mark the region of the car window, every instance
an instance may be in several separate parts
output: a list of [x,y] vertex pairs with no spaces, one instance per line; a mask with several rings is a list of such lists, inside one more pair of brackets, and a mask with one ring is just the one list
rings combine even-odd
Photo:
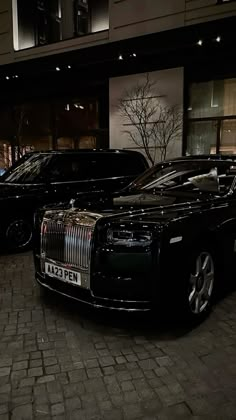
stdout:
[[143,159],[141,155],[140,156],[135,154],[133,155],[129,154],[125,154],[119,153],[106,154],[96,156],[96,165],[93,167],[94,171],[94,176],[97,178],[109,177],[130,176],[136,176],[141,173],[146,169],[145,161]]
[[23,184],[24,183],[40,183],[46,181],[46,173],[47,167],[52,157],[48,154],[40,154],[38,155],[32,155],[28,157],[24,157],[20,160],[2,176],[3,181],[9,183]]
[[55,156],[48,171],[48,176],[51,182],[64,182],[96,179],[112,177],[127,176],[135,176],[146,170],[145,162],[142,158],[142,156],[136,155],[131,156],[127,154],[105,153],[84,154],[71,154]]
[[[137,190],[160,191],[181,191],[186,192],[213,191],[224,194],[228,192],[235,178],[235,174],[231,163],[229,162],[195,161],[180,162],[174,162],[171,164],[157,165],[137,180],[135,187]],[[213,184],[215,181],[215,187]]]

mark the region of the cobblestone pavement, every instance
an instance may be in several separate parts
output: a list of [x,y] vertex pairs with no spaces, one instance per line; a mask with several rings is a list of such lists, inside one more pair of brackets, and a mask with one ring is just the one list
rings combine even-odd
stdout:
[[40,296],[39,288],[34,281],[32,257],[30,253],[20,255],[2,256],[0,262],[0,420],[57,419],[92,419],[123,420],[136,419],[236,419],[236,293],[232,293],[220,301],[210,316],[204,323],[192,330],[185,330],[172,325],[162,325],[151,323],[149,318],[114,315],[84,309],[63,298],[52,296],[47,298]]

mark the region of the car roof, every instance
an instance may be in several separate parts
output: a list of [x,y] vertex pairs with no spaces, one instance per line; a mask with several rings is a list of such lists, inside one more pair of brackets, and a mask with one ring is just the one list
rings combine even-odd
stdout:
[[236,161],[236,155],[228,155],[214,154],[206,155],[208,154],[204,154],[200,155],[191,155],[174,158],[173,161],[180,160],[223,160],[221,161],[229,160]]
[[139,152],[134,150],[118,149],[61,149],[59,150],[54,150],[36,151],[32,151],[27,153],[27,155],[42,154],[60,154],[84,154],[82,153],[89,154],[96,154],[94,153],[103,154],[120,154],[137,155],[142,157],[145,159],[144,155],[143,154]]

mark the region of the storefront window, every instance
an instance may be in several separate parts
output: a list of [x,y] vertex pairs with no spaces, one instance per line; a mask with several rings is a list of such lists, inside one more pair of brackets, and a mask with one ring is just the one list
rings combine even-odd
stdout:
[[193,83],[190,87],[189,95],[188,118],[187,141],[186,154],[219,153],[236,153],[236,79],[225,79],[205,82],[201,83]]
[[220,153],[225,154],[236,154],[236,119],[234,120],[223,120],[222,123],[221,132]]
[[209,154],[216,153],[217,126],[216,122],[208,121],[198,121],[196,122],[191,122],[189,125],[188,143],[187,152],[188,155]]

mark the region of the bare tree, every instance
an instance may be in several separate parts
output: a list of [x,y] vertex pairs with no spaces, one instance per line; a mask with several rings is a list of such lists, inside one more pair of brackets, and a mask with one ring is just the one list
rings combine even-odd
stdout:
[[139,82],[126,91],[118,103],[118,109],[121,116],[125,118],[126,122],[122,125],[127,128],[123,131],[138,148],[143,148],[146,155],[152,166],[155,163],[158,149],[160,153],[161,160],[166,158],[167,151],[169,144],[180,136],[182,131],[182,113],[177,105],[173,106],[163,105],[163,95],[159,95],[156,91],[156,82],[150,80],[148,72],[143,83]]

